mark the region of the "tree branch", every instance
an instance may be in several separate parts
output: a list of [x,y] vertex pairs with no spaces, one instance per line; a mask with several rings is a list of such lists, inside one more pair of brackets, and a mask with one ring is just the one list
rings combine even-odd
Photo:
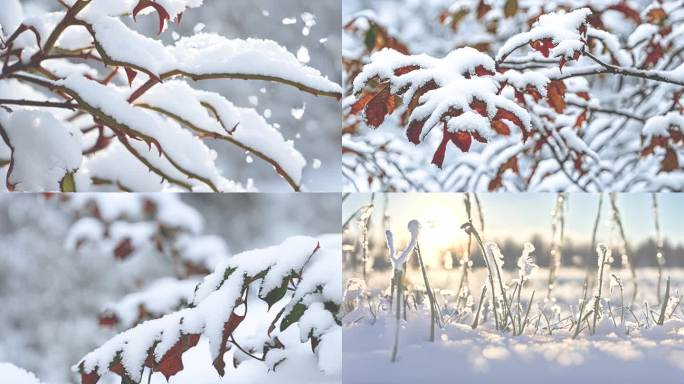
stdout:
[[0,99],[0,105],[8,105],[31,106],[42,107],[57,108],[75,110],[79,109],[79,105],[69,102],[62,102],[40,101],[35,100],[15,99]]

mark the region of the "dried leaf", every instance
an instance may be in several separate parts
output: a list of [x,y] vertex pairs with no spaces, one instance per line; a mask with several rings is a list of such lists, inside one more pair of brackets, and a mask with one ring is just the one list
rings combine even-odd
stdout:
[[551,80],[547,85],[547,100],[550,106],[558,113],[562,113],[565,109],[566,105],[565,98],[566,86],[562,80]]

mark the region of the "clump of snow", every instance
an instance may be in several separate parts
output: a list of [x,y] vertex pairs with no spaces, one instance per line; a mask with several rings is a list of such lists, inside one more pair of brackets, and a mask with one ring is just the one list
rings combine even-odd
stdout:
[[3,110],[0,113],[0,123],[3,127],[12,150],[12,165],[8,174],[7,183],[19,191],[60,191],[60,181],[68,174],[75,172],[81,164],[81,137],[79,131],[71,129],[65,126],[50,113],[41,111],[19,110],[9,114]]
[[0,363],[0,377],[8,383],[17,384],[41,384],[37,377],[32,373],[8,363]]

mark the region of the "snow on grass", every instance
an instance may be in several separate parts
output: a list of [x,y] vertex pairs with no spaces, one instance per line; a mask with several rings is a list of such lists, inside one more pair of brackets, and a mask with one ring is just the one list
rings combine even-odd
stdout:
[[[616,287],[605,290],[602,306],[606,313],[609,302],[617,322],[617,327],[605,312],[594,336],[584,333],[574,340],[566,317],[577,310],[577,297],[581,295],[585,271],[581,269],[566,268],[559,276],[552,301],[537,300],[530,315],[531,321],[521,337],[494,330],[492,317],[474,330],[468,320],[472,314],[462,321],[449,321],[440,329],[436,342],[429,343],[426,332],[430,325],[430,311],[420,283],[420,270],[409,270],[407,281],[416,283],[409,292],[410,298],[406,320],[401,323],[401,345],[396,363],[389,362],[394,336],[394,315],[387,310],[386,291],[388,272],[375,272],[369,278],[372,314],[368,312],[368,304],[360,304],[358,310],[348,313],[344,320],[343,368],[346,383],[394,383],[415,382],[450,383],[456,380],[471,383],[494,383],[498,382],[535,383],[617,382],[634,383],[657,379],[659,383],[678,384],[684,372],[684,321],[680,310],[662,326],[646,325],[643,315],[645,308],[638,300],[630,307],[641,323],[640,327],[627,309],[624,325],[620,325],[620,294]],[[446,318],[456,313],[449,312],[458,298],[453,296],[455,271],[431,270],[430,274]],[[643,267],[640,271],[640,289],[655,308],[655,289],[657,270]],[[532,290],[545,291],[547,270],[539,270],[526,283],[522,300],[528,300]],[[674,285],[680,287],[684,282],[684,270],[668,269]],[[468,275],[473,287],[484,278],[485,271],[477,268]],[[346,291],[345,303],[365,295],[366,289],[362,286],[354,288],[357,294]],[[544,307],[553,331],[550,335],[545,318],[534,314]],[[512,272],[505,272],[509,278]]]

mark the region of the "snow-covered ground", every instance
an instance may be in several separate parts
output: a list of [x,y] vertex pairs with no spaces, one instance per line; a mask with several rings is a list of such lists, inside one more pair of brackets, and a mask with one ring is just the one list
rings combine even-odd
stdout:
[[[409,294],[407,317],[401,324],[397,362],[390,362],[395,333],[395,319],[388,309],[390,271],[372,273],[369,278],[369,293],[373,314],[368,309],[368,304],[345,315],[343,369],[345,383],[409,383],[413,382],[438,383],[641,383],[651,381],[667,384],[683,383],[684,371],[684,314],[681,307],[676,308],[672,317],[662,326],[654,326],[652,318],[646,321],[644,302],[648,302],[656,318],[658,309],[655,298],[657,275],[656,268],[638,269],[640,293],[631,308],[634,315],[626,308],[625,326],[620,326],[620,295],[617,286],[605,285],[617,327],[608,315],[599,324],[596,335],[588,335],[586,330],[574,339],[567,316],[577,313],[577,304],[582,295],[582,285],[586,271],[579,269],[562,269],[553,293],[554,301],[546,302],[548,269],[537,270],[522,292],[523,302],[527,302],[534,289],[537,298],[530,314],[530,322],[523,335],[515,336],[495,330],[491,316],[476,329],[472,329],[473,314],[466,313],[457,320],[449,320],[454,301],[453,294],[460,280],[459,270],[428,271],[446,325],[438,329],[435,342],[430,342],[430,313],[428,303],[419,296],[416,309]],[[684,269],[667,269],[664,276],[671,276],[671,294],[678,297],[684,284]],[[476,270],[469,277],[475,293],[475,303],[479,302],[480,284],[487,277],[483,270]],[[412,270],[407,280],[411,290],[423,288],[420,271]],[[629,278],[624,278],[624,301],[629,302],[631,298]],[[553,331],[549,334],[545,318],[538,315],[539,306],[544,307]],[[613,270],[617,277],[629,277],[629,271]]]

